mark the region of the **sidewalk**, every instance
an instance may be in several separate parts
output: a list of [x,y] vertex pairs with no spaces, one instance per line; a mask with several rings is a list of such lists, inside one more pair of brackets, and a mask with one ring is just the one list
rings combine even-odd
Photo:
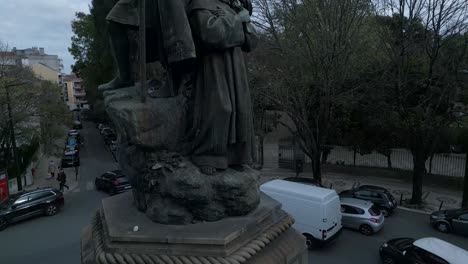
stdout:
[[[38,188],[51,187],[59,189],[59,183],[56,179],[57,175],[55,175],[55,178],[49,178],[48,171],[48,167],[49,161],[53,160],[57,168],[61,165],[61,155],[63,152],[64,144],[68,129],[64,128],[63,135],[55,140],[52,152],[53,154],[50,155],[44,154],[35,162],[34,166],[35,170],[35,174],[33,177],[33,184],[25,187],[26,190],[30,190]],[[64,168],[65,173],[67,176],[67,184],[69,187],[68,191],[65,187],[64,194],[70,192],[78,186],[78,181],[75,180],[75,172],[74,168]]]
[[[380,186],[388,189],[399,203],[403,199],[403,203],[398,207],[404,210],[414,210],[423,213],[430,213],[438,210],[442,202],[442,209],[461,208],[462,192],[441,188],[423,186],[423,205],[417,207],[410,205],[406,205],[405,200],[409,200],[411,198],[412,190],[412,185],[402,180],[377,177],[363,176],[357,176],[339,173],[326,172],[322,176],[322,185],[326,187],[335,189],[337,193],[356,187],[367,184]],[[289,177],[294,177],[295,173],[290,170],[284,169],[261,169],[262,176],[261,179],[261,183],[274,179]],[[308,177],[312,178],[312,173],[301,173],[299,177]]]

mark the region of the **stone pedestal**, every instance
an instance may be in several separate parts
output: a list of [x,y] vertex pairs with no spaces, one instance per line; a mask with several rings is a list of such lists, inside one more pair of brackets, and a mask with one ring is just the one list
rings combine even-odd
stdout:
[[218,264],[263,263],[274,264],[278,263],[307,264],[307,255],[305,239],[292,228],[293,219],[280,209],[280,204],[267,196],[262,196],[259,206],[248,215],[240,217],[229,217],[219,221],[184,225],[165,225],[153,222],[143,213],[137,210],[133,204],[133,198],[131,193],[125,193],[120,195],[104,199],[102,207],[95,215],[91,225],[83,229],[81,245],[82,264],[133,263],[145,264],[162,263],[174,264],[203,263]]

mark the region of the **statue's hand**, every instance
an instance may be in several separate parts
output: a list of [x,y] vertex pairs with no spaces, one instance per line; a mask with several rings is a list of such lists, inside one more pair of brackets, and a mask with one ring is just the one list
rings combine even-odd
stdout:
[[251,0],[241,0],[241,2],[244,8],[248,10],[250,15],[252,15],[253,10],[253,6]]
[[250,20],[250,15],[248,10],[244,9],[243,10],[238,13],[238,14],[240,17],[242,22],[248,23],[252,20]]

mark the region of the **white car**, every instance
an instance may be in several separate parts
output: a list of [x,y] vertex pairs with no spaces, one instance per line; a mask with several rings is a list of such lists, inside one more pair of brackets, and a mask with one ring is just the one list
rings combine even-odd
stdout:
[[380,255],[384,264],[408,263],[435,264],[464,264],[468,263],[468,251],[437,238],[429,237],[416,240],[409,238],[398,238],[390,240],[383,244],[380,249]]

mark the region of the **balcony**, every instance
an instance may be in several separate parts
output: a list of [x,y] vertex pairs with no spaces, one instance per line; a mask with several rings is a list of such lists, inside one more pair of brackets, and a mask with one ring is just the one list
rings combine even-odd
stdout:
[[72,94],[76,97],[82,97],[86,96],[86,94],[83,90],[82,92],[80,91],[76,91]]
[[77,99],[76,97],[75,103],[78,104],[86,104],[89,102],[85,99]]

